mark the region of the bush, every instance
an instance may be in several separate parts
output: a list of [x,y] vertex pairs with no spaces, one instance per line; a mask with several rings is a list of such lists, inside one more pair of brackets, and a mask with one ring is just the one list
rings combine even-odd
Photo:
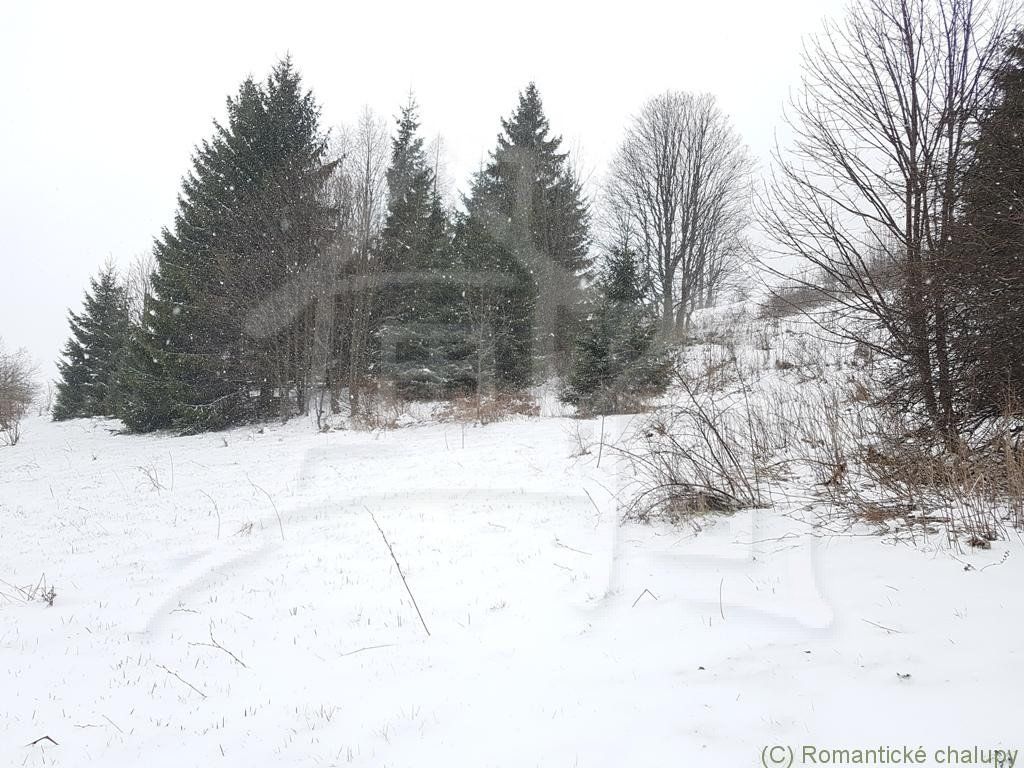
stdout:
[[26,350],[21,350],[11,353],[6,352],[0,344],[0,444],[15,445],[20,437],[20,423],[32,404],[38,389],[35,379],[37,369],[31,362]]
[[517,416],[536,417],[540,415],[540,407],[535,398],[524,392],[500,392],[486,395],[482,394],[463,395],[451,399],[437,414],[440,421],[475,422],[481,424],[488,424],[513,418]]

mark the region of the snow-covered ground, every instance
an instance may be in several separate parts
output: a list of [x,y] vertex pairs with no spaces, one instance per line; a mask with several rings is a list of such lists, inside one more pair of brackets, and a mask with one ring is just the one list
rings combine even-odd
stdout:
[[[1023,747],[1024,644],[1021,619],[1024,548],[1017,539],[967,554],[952,550],[941,532],[902,543],[856,527],[839,535],[813,525],[820,517],[811,493],[773,494],[774,507],[709,519],[699,527],[624,523],[618,499],[632,472],[613,449],[599,447],[600,422],[545,416],[487,425],[426,424],[389,431],[318,433],[305,421],[189,437],[115,435],[113,421],[27,422],[21,444],[0,453],[0,765],[201,766],[759,766],[765,746],[972,748]],[[604,423],[604,441],[612,445],[635,426],[636,418],[614,417]],[[386,535],[422,614],[421,621],[375,521]],[[35,589],[43,576],[57,593],[51,608]]]

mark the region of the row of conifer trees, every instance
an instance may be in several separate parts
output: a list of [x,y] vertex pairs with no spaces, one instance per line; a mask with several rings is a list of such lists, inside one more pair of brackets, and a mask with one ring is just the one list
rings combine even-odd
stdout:
[[591,255],[590,208],[559,137],[551,132],[536,86],[528,85],[459,206],[447,206],[438,190],[436,163],[427,155],[413,99],[401,110],[385,164],[370,123],[336,150],[321,127],[319,107],[288,57],[263,82],[247,79],[227,104],[227,117],[195,151],[191,170],[183,180],[173,224],[162,231],[154,246],[154,269],[134,313],[127,289],[110,266],[92,281],[81,314],[71,313],[71,334],[61,364],[54,418],[102,415],[120,417],[130,430],[202,431],[319,408],[358,415],[368,393],[388,386],[400,397],[425,399],[520,390],[554,373],[563,377],[565,400],[597,410],[614,409],[624,395],[663,386],[666,363],[653,350],[654,325],[641,300],[635,256],[621,248],[595,264]]

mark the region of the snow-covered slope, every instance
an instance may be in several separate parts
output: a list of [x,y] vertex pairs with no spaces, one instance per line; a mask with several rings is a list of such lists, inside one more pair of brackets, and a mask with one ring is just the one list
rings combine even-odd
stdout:
[[[602,423],[541,416],[488,425],[430,424],[377,433],[342,431],[319,434],[303,421],[190,437],[113,435],[107,421],[28,422],[21,445],[0,452],[0,765],[203,766],[735,766],[760,764],[763,747],[1018,746],[1024,671],[1019,613],[1024,551],[1017,540],[967,555],[948,550],[945,535],[924,535],[912,546],[856,528],[839,536],[811,524],[819,518],[812,492],[773,495],[774,506],[682,527],[622,522],[619,493],[634,477],[614,445],[636,426],[639,417],[614,417]],[[57,593],[51,608],[35,589],[43,575]],[[423,621],[388,550],[390,542]]]

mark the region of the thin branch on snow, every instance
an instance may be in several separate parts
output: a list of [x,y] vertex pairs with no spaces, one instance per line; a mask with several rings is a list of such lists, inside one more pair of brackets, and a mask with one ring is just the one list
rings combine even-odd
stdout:
[[159,664],[157,666],[187,686],[200,695],[204,700],[208,696],[202,691],[190,683],[175,672],[163,665]]
[[901,630],[894,629],[866,619],[862,619],[864,622],[881,629],[889,633],[902,634]]
[[247,665],[235,654],[223,646],[214,638],[212,630],[212,623],[211,621],[210,632],[210,643],[189,642],[189,646],[194,646],[209,647],[221,650],[232,658],[237,663],[244,668],[248,669]]
[[427,635],[430,636],[430,632],[426,624],[417,602],[410,588],[397,558],[390,543],[381,527],[370,509],[364,506],[381,535],[397,568],[399,575],[414,606],[424,629]]
[[378,649],[382,648],[393,647],[393,644],[382,644],[380,645],[376,645],[359,648],[351,651],[340,654],[340,657],[348,656],[360,653],[366,651]]
[[638,596],[633,603],[631,607],[635,607],[644,595],[650,595],[656,602],[659,598],[653,593],[649,591],[646,587]]
[[254,483],[247,473],[246,477],[254,488],[265,494],[272,506],[275,512],[279,526],[280,534],[283,542],[284,537],[282,520],[276,504],[270,494],[266,490]]
[[591,553],[569,546],[563,543],[556,537],[555,542],[556,546],[581,554],[585,556],[591,556]]
[[212,497],[211,495],[204,491],[200,489],[200,493],[206,497],[213,505],[218,521],[217,536],[218,540],[220,538],[221,528],[221,517],[217,503]]
[[25,745],[26,749],[28,747],[34,746],[44,741],[48,741],[56,746],[60,746],[54,739],[47,735],[45,735]]

